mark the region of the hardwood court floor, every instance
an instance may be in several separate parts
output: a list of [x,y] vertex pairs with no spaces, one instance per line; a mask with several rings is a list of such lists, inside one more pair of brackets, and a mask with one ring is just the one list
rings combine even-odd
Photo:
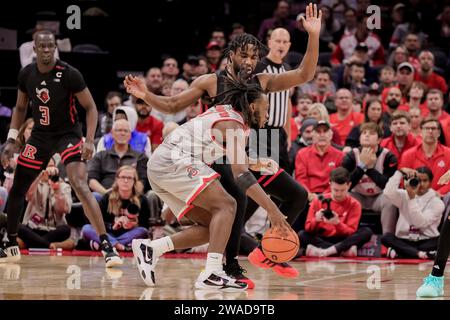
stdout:
[[[415,292],[423,277],[430,272],[432,262],[428,261],[421,264],[395,264],[389,261],[364,261],[350,262],[346,260],[325,260],[296,262],[292,263],[300,272],[300,277],[296,279],[283,279],[269,270],[258,269],[249,264],[245,258],[241,262],[256,283],[256,288],[243,293],[215,293],[193,290],[193,284],[198,274],[204,265],[204,259],[194,258],[188,259],[160,258],[156,272],[157,286],[148,289],[142,282],[132,258],[126,258],[123,266],[113,269],[105,269],[103,257],[57,256],[35,256],[23,255],[20,264],[0,264],[0,300],[13,299],[27,300],[32,299],[68,299],[72,300],[83,299],[137,299],[172,300],[185,299],[190,300],[199,299],[240,300],[244,299],[273,300],[325,300],[332,299],[355,300],[371,300],[376,299],[395,300],[416,299]],[[450,292],[442,299],[450,299]],[[450,283],[445,287],[450,288]]]

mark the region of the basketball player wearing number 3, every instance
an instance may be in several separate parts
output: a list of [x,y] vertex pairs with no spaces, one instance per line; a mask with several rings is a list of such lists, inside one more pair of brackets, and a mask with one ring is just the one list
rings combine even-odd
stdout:
[[[36,61],[25,67],[19,72],[19,79],[17,102],[13,112],[8,138],[2,154],[2,164],[7,162],[15,151],[15,141],[20,127],[25,119],[30,99],[34,126],[30,138],[18,158],[13,185],[8,197],[7,224],[8,241],[6,250],[0,249],[0,262],[15,262],[20,260],[20,253],[16,239],[26,193],[29,187],[42,170],[46,168],[50,158],[56,153],[61,154],[61,160],[65,167],[71,185],[81,202],[85,213],[96,230],[102,242],[101,247],[107,267],[119,265],[123,262],[107,238],[105,227],[99,206],[87,184],[86,165],[84,161],[92,158],[94,149],[93,141],[97,123],[97,111],[95,103],[79,71],[66,63],[55,59],[56,40],[53,34],[47,31],[41,31],[36,34],[34,47],[37,57]],[[75,97],[86,110],[87,129],[86,140],[82,142],[82,135],[81,126],[77,118],[75,106]]]

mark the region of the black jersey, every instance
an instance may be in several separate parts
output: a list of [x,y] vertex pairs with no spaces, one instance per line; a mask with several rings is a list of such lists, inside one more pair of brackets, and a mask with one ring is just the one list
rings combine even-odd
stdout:
[[42,73],[39,71],[36,63],[32,63],[20,70],[18,78],[19,88],[22,92],[27,93],[31,101],[32,115],[34,122],[34,130],[44,132],[65,132],[69,131],[80,130],[75,103],[75,94],[85,89],[86,85],[82,75],[77,69],[62,61],[57,60],[53,69],[47,73]]

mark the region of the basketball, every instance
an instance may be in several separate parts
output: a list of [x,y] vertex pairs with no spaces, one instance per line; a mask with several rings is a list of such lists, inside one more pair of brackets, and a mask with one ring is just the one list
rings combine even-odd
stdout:
[[300,245],[299,239],[297,233],[291,229],[285,237],[281,236],[277,231],[270,227],[265,233],[262,240],[262,249],[266,257],[272,261],[277,263],[281,263],[286,262],[291,260],[295,257],[298,252]]

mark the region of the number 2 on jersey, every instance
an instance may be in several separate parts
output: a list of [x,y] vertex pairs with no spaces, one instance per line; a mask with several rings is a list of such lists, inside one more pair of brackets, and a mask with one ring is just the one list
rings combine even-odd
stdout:
[[42,125],[48,126],[50,123],[50,118],[49,107],[45,106],[39,106],[39,111],[41,112],[42,116],[40,122],[41,126]]

